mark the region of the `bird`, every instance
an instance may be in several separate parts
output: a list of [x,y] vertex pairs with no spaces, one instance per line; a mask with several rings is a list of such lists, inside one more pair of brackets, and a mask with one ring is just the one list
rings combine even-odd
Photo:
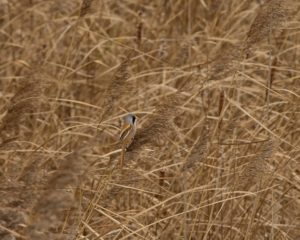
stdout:
[[125,152],[132,143],[134,139],[135,133],[136,135],[137,121],[137,116],[132,113],[128,113],[123,119],[124,123],[121,129],[120,137],[119,138],[119,142],[120,142],[122,147],[121,160],[121,168],[123,165],[125,153]]

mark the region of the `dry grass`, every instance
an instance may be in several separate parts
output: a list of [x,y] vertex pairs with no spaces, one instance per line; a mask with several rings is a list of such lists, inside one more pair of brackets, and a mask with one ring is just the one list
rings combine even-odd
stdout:
[[[178,239],[233,240],[246,239],[296,240],[300,238],[300,131],[299,113],[300,99],[299,15],[300,1],[290,0],[241,1],[237,0],[220,1],[197,0],[159,1],[117,1],[81,0],[68,1],[16,0],[0,0],[0,36],[1,70],[0,181],[0,239],[54,240],[59,239]],[[117,142],[122,118],[128,111],[138,115],[138,130],[134,141],[126,153],[124,166],[121,170],[119,164],[121,150]]]

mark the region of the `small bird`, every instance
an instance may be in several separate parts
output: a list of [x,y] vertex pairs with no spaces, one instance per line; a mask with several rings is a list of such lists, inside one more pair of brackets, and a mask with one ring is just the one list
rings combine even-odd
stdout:
[[136,131],[137,122],[137,118],[134,114],[130,113],[123,118],[124,122],[123,126],[122,126],[119,140],[122,146],[121,163],[121,168],[123,165],[125,153],[125,152],[129,146],[130,146],[133,141]]

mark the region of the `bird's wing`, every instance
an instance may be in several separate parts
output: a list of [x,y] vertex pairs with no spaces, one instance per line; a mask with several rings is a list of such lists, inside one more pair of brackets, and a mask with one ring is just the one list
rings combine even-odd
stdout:
[[125,139],[126,139],[126,138],[130,132],[132,128],[132,126],[128,123],[126,123],[122,128],[119,140],[122,141]]

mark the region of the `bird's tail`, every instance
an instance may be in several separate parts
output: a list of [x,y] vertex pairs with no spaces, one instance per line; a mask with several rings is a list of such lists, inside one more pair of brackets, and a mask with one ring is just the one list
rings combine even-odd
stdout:
[[126,148],[122,147],[121,155],[120,164],[121,170],[123,168],[123,164],[125,159],[125,149]]

